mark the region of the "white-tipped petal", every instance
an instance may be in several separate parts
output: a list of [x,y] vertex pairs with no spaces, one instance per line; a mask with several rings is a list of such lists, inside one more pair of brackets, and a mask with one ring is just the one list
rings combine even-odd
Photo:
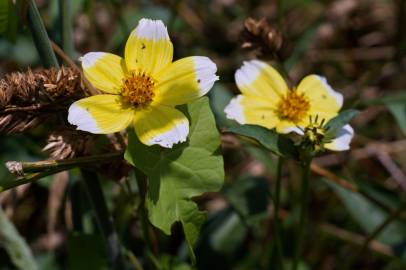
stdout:
[[195,65],[195,70],[199,91],[199,96],[202,96],[206,94],[213,86],[216,81],[219,80],[219,76],[216,75],[217,70],[217,66],[216,65],[210,58],[202,56],[194,56],[193,58]]
[[285,131],[281,133],[285,133],[285,134],[293,132],[297,134],[302,135],[304,134],[303,130],[301,128],[294,126],[296,127],[291,126],[293,127],[288,127],[283,130]]
[[326,78],[322,76],[318,75],[316,75],[319,79],[329,94],[334,97],[339,107],[341,108],[343,104],[343,95],[340,93],[334,90],[328,83]]
[[322,116],[327,121],[336,116],[342,106],[343,102],[343,98],[342,94],[338,92],[333,90],[325,78],[317,75],[312,74],[305,77],[299,84],[297,88],[297,91],[304,94],[308,100],[310,104],[308,115],[317,115]]
[[185,142],[187,140],[187,136],[189,132],[189,124],[186,120],[182,122],[178,123],[170,130],[164,133],[156,135],[146,142],[147,145],[154,145],[156,144],[166,148],[172,148],[174,144]]
[[253,60],[251,61],[244,61],[242,66],[236,71],[235,76],[235,80],[238,86],[246,86],[252,84],[257,78],[260,74],[265,65],[266,64],[262,62],[257,60]]
[[235,80],[237,85],[240,90],[244,95],[248,95],[271,99],[272,100],[277,100],[280,96],[285,94],[288,88],[284,80],[281,76],[276,69],[264,62],[256,60],[252,60],[250,61],[245,61],[240,69],[237,70],[235,74]]
[[68,113],[68,122],[73,125],[77,126],[77,130],[80,130],[88,132],[95,134],[100,134],[101,132],[100,128],[97,127],[96,121],[92,116],[86,109],[81,107],[74,103],[70,107]]
[[193,56],[180,59],[171,64],[157,75],[156,95],[153,101],[159,104],[170,105],[181,105],[192,101],[206,94],[213,86],[218,77],[216,74],[217,69],[216,64],[207,57],[197,56]]
[[166,26],[159,20],[141,19],[138,25],[131,33],[127,41],[125,49],[125,60],[128,70],[142,71],[151,76],[153,76],[171,63],[173,55],[173,46],[170,40]]
[[134,127],[137,135],[141,142],[147,145],[159,145],[166,148],[172,148],[174,144],[175,144],[187,141],[187,136],[189,132],[189,122],[185,115],[174,108],[167,106],[154,105],[147,108],[145,110],[137,111],[134,118]]
[[236,121],[241,124],[249,124],[262,126],[270,129],[275,128],[279,121],[274,109],[272,108],[272,104],[269,100],[252,96],[238,95],[231,100],[229,104],[225,107],[224,111],[227,118],[232,119]]
[[350,148],[350,144],[354,134],[354,131],[352,127],[348,124],[338,131],[338,132],[335,139],[333,139],[331,143],[325,144],[325,148],[335,151],[342,151],[349,150]]
[[85,131],[96,134],[109,134],[120,131],[128,127],[132,122],[134,113],[133,109],[123,104],[119,95],[95,95],[77,101],[70,106],[68,113],[68,122],[73,125],[77,126],[78,131],[79,130]]
[[230,119],[237,121],[240,124],[245,124],[245,119],[243,106],[241,104],[243,97],[242,95],[238,95],[238,96],[233,98],[230,102],[225,108],[224,111],[226,115],[227,118]]
[[139,37],[137,38],[142,38],[151,39],[155,41],[162,39],[165,40],[169,40],[169,37],[168,33],[167,28],[161,20],[155,20],[143,18],[139,21],[138,25],[134,31],[130,34]]
[[83,69],[84,68],[89,68],[95,65],[97,61],[101,59],[105,54],[104,52],[91,52],[87,53],[78,59],[81,61]]
[[116,55],[108,53],[100,52],[90,52],[81,57],[80,60],[82,64],[83,71],[86,78],[93,86],[106,93],[117,94],[121,92],[122,86],[123,81],[125,76],[126,70],[124,59]]

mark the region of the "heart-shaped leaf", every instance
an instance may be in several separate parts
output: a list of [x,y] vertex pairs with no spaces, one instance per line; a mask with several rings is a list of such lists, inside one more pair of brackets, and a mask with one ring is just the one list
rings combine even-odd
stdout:
[[223,159],[220,153],[220,138],[207,98],[202,98],[182,108],[185,114],[189,116],[191,125],[187,143],[175,145],[172,149],[162,149],[156,146],[149,147],[141,143],[133,132],[129,132],[129,144],[125,156],[128,161],[148,176],[148,186],[146,201],[150,222],[165,233],[170,234],[172,224],[178,221],[182,223],[186,238],[191,252],[192,257],[194,261],[193,247],[197,239],[201,226],[205,219],[205,213],[199,210],[192,198],[201,195],[206,192],[218,191],[223,185],[224,176]]

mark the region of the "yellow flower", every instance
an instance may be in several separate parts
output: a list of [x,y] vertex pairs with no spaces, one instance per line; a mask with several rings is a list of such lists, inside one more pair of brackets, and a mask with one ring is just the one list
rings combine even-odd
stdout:
[[91,84],[103,92],[103,94],[82,99],[72,104],[69,110],[68,121],[80,130],[98,134],[106,134],[118,132],[133,124],[136,133],[141,142],[147,145],[157,144],[165,147],[172,148],[173,144],[186,141],[189,130],[189,122],[185,115],[176,109],[175,106],[190,102],[206,94],[218,79],[216,75],[217,67],[209,58],[200,56],[188,57],[172,62],[173,52],[173,47],[166,28],[161,20],[140,19],[138,26],[131,33],[126,44],[124,58],[109,53],[99,52],[91,52],[86,54],[81,58],[84,74]]
[[[295,132],[302,135],[305,128],[311,124],[309,121],[310,117],[318,117],[326,122],[337,115],[343,103],[343,96],[339,93],[333,90],[328,84],[325,78],[317,75],[310,75],[305,77],[296,88],[289,89],[286,83],[280,74],[272,67],[264,62],[256,60],[245,62],[242,67],[235,73],[235,79],[238,87],[242,94],[232,99],[225,109],[227,117],[236,121],[241,124],[250,124],[259,125],[271,129],[275,128],[278,133],[284,133]],[[334,150],[346,150],[351,139],[353,132],[351,127],[345,127],[346,132],[337,134],[337,138],[344,138],[348,143],[344,146],[341,140],[337,142],[333,140],[325,147]],[[343,136],[349,132],[352,133],[348,142],[348,136]]]

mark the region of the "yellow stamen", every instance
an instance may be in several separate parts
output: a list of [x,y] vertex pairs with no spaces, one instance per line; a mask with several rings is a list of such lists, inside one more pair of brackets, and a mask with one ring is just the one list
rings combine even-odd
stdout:
[[126,101],[131,104],[137,108],[146,106],[151,103],[155,95],[154,90],[155,82],[153,78],[147,75],[143,72],[133,72],[126,78],[125,78],[121,95],[124,99]]
[[277,115],[282,119],[297,123],[303,120],[310,108],[310,104],[307,98],[303,93],[299,93],[295,90],[291,90],[293,91],[289,91],[287,95],[281,98],[281,99],[277,106]]

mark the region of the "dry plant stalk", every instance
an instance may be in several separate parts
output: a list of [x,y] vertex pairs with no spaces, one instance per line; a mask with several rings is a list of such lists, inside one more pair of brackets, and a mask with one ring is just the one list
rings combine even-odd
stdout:
[[274,58],[275,54],[281,49],[283,41],[282,34],[274,27],[267,22],[265,18],[258,20],[248,17],[244,22],[244,28],[240,34],[241,48],[248,51],[252,52],[255,56],[265,58]]
[[84,87],[81,82],[80,74],[72,68],[63,68],[57,69],[53,68],[49,69],[43,69],[36,71],[17,72],[6,75],[0,82],[0,133],[12,134],[15,133],[21,133],[39,125],[49,118],[56,115],[56,112],[65,112],[73,100],[79,99],[84,96]]

